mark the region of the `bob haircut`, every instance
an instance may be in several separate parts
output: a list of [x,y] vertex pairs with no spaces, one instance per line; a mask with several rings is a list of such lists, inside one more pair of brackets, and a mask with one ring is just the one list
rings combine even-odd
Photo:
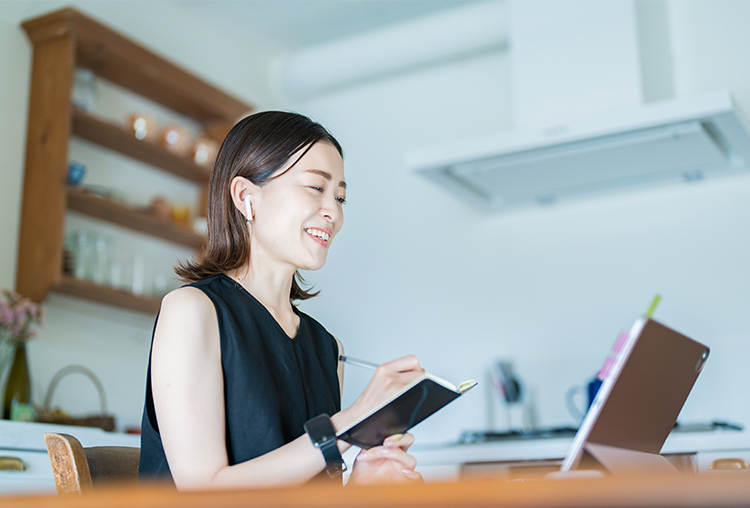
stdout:
[[[283,174],[296,164],[316,142],[327,142],[334,146],[343,158],[343,151],[339,143],[324,127],[305,116],[290,112],[268,111],[254,114],[242,119],[230,130],[219,151],[209,184],[207,211],[208,236],[206,244],[199,260],[192,262],[180,262],[175,267],[175,273],[185,282],[196,282],[243,266],[251,257],[248,229],[245,216],[234,206],[230,192],[230,184],[235,177],[243,177],[260,187]],[[290,301],[305,300],[318,295],[302,288],[303,279],[297,270],[292,281]],[[295,162],[286,170],[277,174],[293,157]]]

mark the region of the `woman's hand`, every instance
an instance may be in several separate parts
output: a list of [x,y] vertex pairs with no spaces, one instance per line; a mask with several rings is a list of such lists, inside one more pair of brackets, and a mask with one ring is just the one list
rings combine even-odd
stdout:
[[356,458],[348,484],[357,486],[390,483],[420,483],[424,481],[419,473],[415,471],[416,459],[406,452],[414,441],[413,435],[407,433],[388,437],[382,446],[374,447],[360,452]]
[[345,428],[381,405],[425,372],[420,366],[416,357],[409,355],[381,365],[377,368],[372,378],[363,392],[350,407],[337,414],[333,419],[337,429]]

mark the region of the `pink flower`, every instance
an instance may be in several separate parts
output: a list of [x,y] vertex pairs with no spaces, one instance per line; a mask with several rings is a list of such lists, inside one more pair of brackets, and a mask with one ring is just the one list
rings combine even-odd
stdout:
[[0,328],[10,324],[12,321],[14,316],[13,311],[8,307],[3,304],[0,308]]
[[43,307],[27,298],[25,298],[18,294],[7,290],[0,290],[0,340],[3,337],[18,340],[24,340],[36,336],[36,331],[31,327],[36,324],[41,325],[43,318]]
[[14,324],[18,326],[22,326],[26,323],[28,319],[27,317],[25,308],[21,305],[14,307]]

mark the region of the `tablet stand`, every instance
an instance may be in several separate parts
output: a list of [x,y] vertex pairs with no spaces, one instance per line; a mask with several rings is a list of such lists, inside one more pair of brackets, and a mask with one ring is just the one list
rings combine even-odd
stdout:
[[621,476],[637,474],[641,475],[650,473],[664,475],[680,475],[679,471],[664,457],[659,454],[643,452],[594,443],[587,443],[584,447],[584,455],[578,469],[589,469],[589,461],[593,460],[614,476]]

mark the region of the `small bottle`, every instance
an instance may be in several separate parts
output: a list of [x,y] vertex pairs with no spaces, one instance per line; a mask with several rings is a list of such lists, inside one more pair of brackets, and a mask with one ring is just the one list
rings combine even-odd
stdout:
[[75,68],[72,98],[73,105],[85,111],[91,111],[95,108],[97,92],[96,89],[96,75],[90,69],[80,68]]
[[29,421],[33,420],[33,409],[30,399],[31,392],[30,387],[30,380],[26,352],[26,345],[25,341],[19,341],[16,345],[16,349],[13,361],[7,381],[4,395],[3,418],[11,420],[24,421]]

